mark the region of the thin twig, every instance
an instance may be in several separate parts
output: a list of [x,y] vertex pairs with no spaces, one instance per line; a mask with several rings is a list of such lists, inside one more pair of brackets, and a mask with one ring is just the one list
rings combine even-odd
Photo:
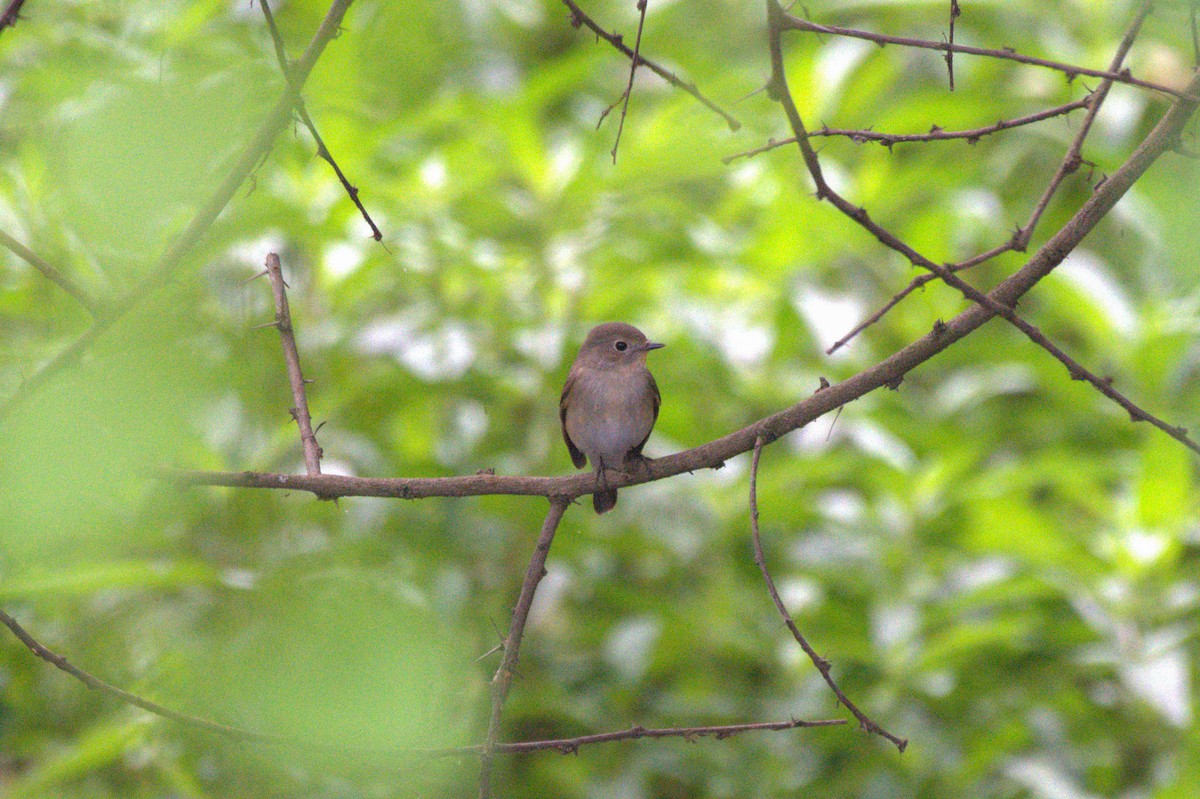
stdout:
[[725,110],[702,94],[694,83],[683,80],[672,72],[628,48],[623,42],[622,36],[606,31],[588,15],[572,0],[562,0],[571,12],[571,23],[575,27],[585,26],[626,56],[651,70],[672,85],[684,91],[692,96],[706,107],[723,118],[731,131],[736,131],[741,127],[741,123]]
[[640,59],[640,48],[647,9],[647,0],[637,0],[637,8],[639,12],[639,20],[633,53],[630,59],[630,70],[628,83],[624,92],[622,108],[615,141],[611,153],[612,161],[615,165],[620,140],[626,118],[637,69]]
[[759,511],[757,501],[757,476],[764,439],[760,434],[755,440],[751,466],[749,496],[751,531],[755,562],[761,572],[769,594],[777,610],[796,641],[815,666],[840,703],[852,713],[864,730],[882,737],[895,744],[900,752],[904,751],[908,743],[907,739],[896,736],[877,724],[854,704],[843,692],[831,675],[831,664],[814,650],[791,617],[778,592],[767,567],[761,541],[759,525]]
[[521,641],[537,587],[545,574],[545,563],[554,535],[571,500],[564,497],[552,497],[549,510],[544,521],[522,585],[518,600],[514,608],[510,627],[504,642],[502,659],[491,681],[491,710],[485,740],[480,750],[480,799],[488,799],[491,791],[491,773],[505,704],[518,661]]
[[[898,292],[886,303],[873,314],[861,322],[826,350],[826,355],[831,355],[849,342],[864,330],[876,323],[894,307],[912,292],[928,283],[939,279],[935,273],[925,272],[913,278],[905,288]],[[950,272],[957,272],[969,269],[1015,249],[1014,241],[1011,239],[1004,244],[959,263],[945,266]]]
[[279,331],[294,402],[291,412],[300,430],[307,475],[312,476],[320,474],[320,460],[322,452],[312,427],[304,379],[300,364],[298,350],[295,340],[279,255],[270,252],[266,259],[266,270],[272,289],[276,309],[275,326]]
[[[295,107],[299,116],[317,145],[317,155],[330,165],[344,189],[372,231],[372,238],[376,241],[382,241],[383,235],[361,202],[358,189],[350,183],[332,156],[306,109],[306,104],[297,88]],[[289,85],[293,83],[292,68],[286,54],[284,43],[267,0],[260,0],[260,5],[263,11],[274,45],[278,61],[282,72]]]
[[88,329],[20,385],[15,392],[0,405],[0,421],[4,420],[20,403],[32,395],[51,377],[72,364],[116,321],[139,304],[156,289],[170,280],[187,255],[205,234],[239,188],[267,154],[278,135],[288,124],[298,93],[327,44],[339,31],[343,19],[353,0],[332,0],[329,10],[302,57],[293,65],[292,75],[294,80],[272,108],[254,136],[243,149],[224,180],[195,215],[187,227],[147,273],[147,277],[122,298],[109,306],[109,312],[94,321]]
[[[791,719],[786,721],[671,728],[647,728],[637,725],[625,730],[567,738],[494,744],[492,751],[496,754],[522,754],[543,751],[556,751],[562,754],[576,754],[581,747],[588,745],[653,738],[681,737],[691,741],[699,738],[711,736],[719,740],[747,732],[768,731],[837,726],[845,724],[845,719],[830,719],[809,721]],[[433,750],[427,753],[436,756],[458,756],[481,753],[482,745],[439,750]]]
[[[1059,106],[1008,120],[1001,120],[991,125],[962,131],[948,131],[936,126],[928,133],[918,134],[890,134],[861,129],[845,129],[824,127],[807,133],[811,137],[845,137],[857,143],[876,142],[888,148],[901,143],[965,140],[970,144],[974,144],[984,137],[999,132],[1042,121],[1088,107],[1090,98],[1086,97]],[[770,140],[766,145],[722,158],[723,164],[728,164],[740,158],[752,157],[796,142],[795,136],[779,140]]]
[[94,319],[102,315],[101,306],[72,280],[59,270],[3,231],[0,231],[0,244],[28,263],[81,304]]
[[1200,100],[1194,95],[1159,84],[1135,78],[1126,70],[1114,72],[1093,69],[1019,54],[1011,49],[992,49],[911,38],[886,35],[832,25],[820,25],[782,12],[782,28],[867,40],[882,45],[893,44],[920,49],[927,49],[983,56],[1037,66],[1062,72],[1071,80],[1082,75],[1106,79],[1192,101]]

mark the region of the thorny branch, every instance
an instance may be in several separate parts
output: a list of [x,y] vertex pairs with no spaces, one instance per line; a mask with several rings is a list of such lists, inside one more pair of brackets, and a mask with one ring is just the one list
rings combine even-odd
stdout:
[[[1006,252],[1015,251],[1023,252],[1027,248],[1040,219],[1055,193],[1067,176],[1076,171],[1082,162],[1081,153],[1083,143],[1090,131],[1095,118],[1112,85],[1112,81],[1107,80],[1080,102],[1088,109],[1084,121],[1025,225],[1017,230],[1005,244],[959,263],[946,266],[948,271],[957,272],[974,267]],[[937,278],[932,272],[915,278],[880,309],[855,327],[826,351],[830,355],[864,330],[877,322],[902,300],[916,289]],[[1110,71],[1115,72],[1124,60],[1151,8],[1151,3],[1144,2],[1120,43],[1110,65]]]
[[291,315],[279,256],[275,253],[269,253],[266,259],[266,274],[270,282],[276,309],[274,326],[279,330],[294,403],[290,411],[300,430],[307,475],[320,475],[320,460],[322,453],[313,430],[306,393],[306,382],[301,369],[298,350],[291,321]]
[[[1188,436],[1187,429],[1171,425],[1144,410],[1113,388],[1111,382],[1090,372],[1042,334],[1038,328],[1017,315],[1014,309],[1016,297],[1006,300],[1000,290],[1018,278],[1033,278],[1018,297],[1057,266],[1082,239],[1108,212],[1119,198],[1158,156],[1174,145],[1174,140],[1199,103],[1187,92],[1177,99],[1152,133],[1109,181],[1105,181],[1069,222],[1052,237],[1024,267],[988,295],[959,279],[952,271],[922,255],[870,218],[865,209],[855,206],[829,186],[789,88],[784,67],[781,38],[784,31],[793,28],[776,0],[767,0],[772,71],[770,87],[772,98],[782,104],[806,167],[816,187],[816,198],[826,200],[882,243],[914,264],[931,272],[992,316],[1001,316],[1063,364],[1072,378],[1085,381],[1126,410],[1133,421],[1146,421],[1199,454],[1200,444]],[[1118,195],[1102,192],[1117,175],[1121,175]],[[1196,73],[1188,87],[1188,92],[1200,89],[1200,73]],[[940,321],[933,330],[938,336],[945,330]],[[1164,137],[1155,136],[1169,129]]]
[[20,17],[20,12],[25,0],[10,0],[6,8],[0,16],[0,33],[6,28],[15,26]]
[[955,86],[953,60],[954,51],[953,47],[954,43],[955,29],[956,20],[960,16],[961,12],[958,0],[950,0],[949,28],[948,43],[951,47],[946,52],[944,57],[947,65],[949,86],[950,91],[954,90]]
[[[808,137],[845,137],[857,143],[876,142],[888,148],[901,143],[965,140],[973,145],[986,136],[1063,115],[1089,106],[1090,96],[1082,99],[1020,117],[999,121],[991,125],[962,131],[947,131],[936,125],[929,132],[922,134],[892,134],[876,132],[868,129],[840,129],[827,126],[808,132]],[[743,152],[724,157],[721,162],[728,164],[740,158],[752,157],[797,142],[795,136],[779,140],[771,140],[765,145]]]

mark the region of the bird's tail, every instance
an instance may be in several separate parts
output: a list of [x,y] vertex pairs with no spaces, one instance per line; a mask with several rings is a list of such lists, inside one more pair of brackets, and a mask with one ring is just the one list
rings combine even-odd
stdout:
[[596,514],[604,514],[614,508],[617,502],[617,489],[610,489],[608,490],[596,491],[593,495],[593,504]]

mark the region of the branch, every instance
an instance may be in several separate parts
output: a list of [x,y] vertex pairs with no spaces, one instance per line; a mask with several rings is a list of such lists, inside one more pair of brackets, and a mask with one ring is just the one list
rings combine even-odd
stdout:
[[881,45],[894,44],[909,47],[984,56],[1042,67],[1062,72],[1070,79],[1083,75],[1105,79],[1169,95],[1176,98],[1196,102],[1199,98],[1193,93],[1194,89],[1177,90],[1166,86],[1134,78],[1127,70],[1112,72],[1092,69],[1019,54],[1010,48],[992,49],[910,38],[878,34],[860,30],[829,25],[820,25],[791,15],[781,10],[781,29],[802,31],[869,40]]
[[[1082,161],[1081,155],[1082,145],[1090,130],[1096,116],[1112,85],[1112,81],[1104,80],[1096,91],[1080,102],[1089,109],[1084,121],[1025,225],[1017,230],[1007,243],[958,264],[947,266],[948,271],[956,272],[975,266],[1008,251],[1024,252],[1041,217],[1058,188],[1068,175],[1077,170]],[[831,354],[868,327],[874,324],[911,292],[937,277],[930,273],[915,278],[879,310],[854,328],[825,352]],[[1110,71],[1115,71],[1120,67],[1151,8],[1151,2],[1144,2],[1127,31],[1111,62]]]
[[[989,294],[984,294],[960,279],[944,266],[931,261],[871,219],[865,210],[852,204],[831,188],[825,180],[818,156],[808,140],[807,132],[788,87],[783,61],[781,37],[789,18],[775,0],[768,0],[768,8],[772,73],[770,84],[771,96],[783,106],[806,166],[816,186],[816,199],[826,199],[845,215],[869,232],[885,246],[899,253],[915,265],[928,270],[976,304],[991,317],[1001,316],[1063,364],[1072,378],[1086,381],[1127,411],[1133,421],[1146,421],[1199,454],[1200,444],[1189,437],[1185,428],[1173,426],[1145,411],[1113,388],[1110,380],[1103,379],[1090,372],[1045,337],[1038,328],[1018,316],[1013,309],[1017,298],[1058,265],[1108,212],[1157,157],[1172,147],[1183,127],[1193,114],[1200,100],[1179,98],[1175,101],[1156,127],[1115,174],[1102,184],[1059,232],[1047,242],[1025,266]],[[1021,291],[1010,299],[1002,289],[1019,276]],[[1200,89],[1200,72],[1196,72],[1188,87],[1191,92]],[[934,335],[941,335],[946,327],[939,321],[933,329]],[[1122,177],[1116,187],[1108,185],[1117,173]]]
[[480,750],[481,767],[480,778],[480,799],[487,799],[490,795],[492,767],[496,750],[503,710],[519,657],[519,650],[529,612],[538,585],[545,574],[545,563],[554,535],[570,501],[563,497],[554,497],[542,526],[536,546],[527,569],[517,603],[514,609],[509,631],[503,643],[503,656],[491,682],[491,713],[484,743]]
[[[266,744],[297,747],[360,759],[365,756],[447,757],[480,754],[482,745],[434,750],[393,749],[330,747],[283,736],[257,732],[224,724],[177,711],[117,687],[72,664],[67,658],[54,652],[37,640],[12,616],[0,609],[0,620],[34,655],[78,680],[87,687],[158,716],[189,727],[233,739]],[[493,752],[500,754],[528,753],[544,750],[555,750],[563,753],[574,752],[584,745],[648,738],[683,737],[689,740],[710,735],[720,739],[745,732],[833,726],[844,724],[842,719],[808,721],[803,720],[696,727],[649,729],[638,726],[622,731],[581,736],[575,738],[495,744]]]
[[742,124],[734,117],[701,93],[694,83],[682,80],[672,72],[664,68],[629,49],[624,43],[621,35],[607,32],[589,16],[572,0],[562,0],[571,12],[571,24],[575,27],[585,26],[629,58],[648,68],[672,85],[688,93],[705,106],[723,118],[731,131],[739,130]]
[[[370,216],[359,198],[359,190],[350,183],[330,153],[307,111],[306,106],[298,88],[294,91],[296,96],[295,107],[303,123],[309,131],[317,146],[317,155],[330,165],[348,195],[372,231],[372,238],[377,242],[382,240],[383,235]],[[278,62],[286,82],[291,86],[294,81],[282,38],[267,0],[260,0],[260,5],[263,11],[274,45]]]
[[262,742],[295,743],[283,737],[245,730],[176,711],[110,684],[69,662],[64,656],[57,654],[39,642],[10,615],[0,609],[0,621],[28,648],[38,657],[82,682],[90,689],[98,691],[145,710],[155,715],[181,723],[187,726],[234,738]]
[[307,475],[320,475],[320,460],[322,452],[312,427],[306,394],[304,378],[300,367],[299,356],[292,325],[279,256],[275,253],[269,253],[266,259],[266,273],[270,281],[276,307],[276,319],[274,325],[279,331],[293,397],[294,405],[290,411],[300,430]]
[[89,329],[24,382],[0,407],[0,422],[51,377],[77,361],[84,351],[119,318],[139,304],[155,289],[169,281],[186,256],[205,234],[239,188],[266,155],[279,133],[286,128],[299,92],[326,45],[338,32],[343,18],[353,0],[334,0],[305,52],[292,68],[293,81],[269,112],[266,119],[231,168],[228,175],[174,243],[157,261],[144,280],[110,308],[110,312],[97,319]]
[[849,700],[831,676],[831,664],[814,650],[803,635],[785,607],[767,567],[762,547],[759,526],[759,511],[757,501],[757,473],[764,439],[760,435],[755,441],[750,474],[749,499],[752,541],[755,561],[762,575],[772,601],[794,638],[817,669],[840,703],[854,715],[864,730],[882,737],[893,743],[902,754],[908,743],[907,739],[897,737],[878,725]]
[[[0,244],[28,263],[81,304],[94,319],[102,316],[102,310],[99,304],[73,281],[60,271],[5,232],[0,231]],[[0,25],[1,31],[4,25]]]

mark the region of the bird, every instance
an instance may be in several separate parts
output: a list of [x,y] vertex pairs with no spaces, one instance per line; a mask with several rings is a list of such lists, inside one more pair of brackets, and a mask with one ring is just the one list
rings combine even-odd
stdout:
[[593,507],[597,514],[606,513],[617,504],[617,490],[607,488],[605,469],[624,471],[627,464],[644,461],[642,450],[658,417],[661,399],[656,381],[646,366],[646,354],[665,345],[651,341],[634,326],[619,321],[596,325],[587,335],[571,367],[560,398],[560,418],[563,437],[574,466],[579,469],[591,461],[601,488],[593,493]]

